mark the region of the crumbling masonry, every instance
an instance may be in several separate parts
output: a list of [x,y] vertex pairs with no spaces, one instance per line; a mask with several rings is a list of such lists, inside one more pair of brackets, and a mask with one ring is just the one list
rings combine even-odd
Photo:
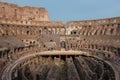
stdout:
[[3,2],[0,2],[0,80],[120,80],[120,17],[111,18],[94,20],[76,21],[71,21],[64,24],[63,23],[58,21],[54,22],[50,21],[50,19],[47,10],[44,8],[31,7],[27,6],[21,7],[17,5]]

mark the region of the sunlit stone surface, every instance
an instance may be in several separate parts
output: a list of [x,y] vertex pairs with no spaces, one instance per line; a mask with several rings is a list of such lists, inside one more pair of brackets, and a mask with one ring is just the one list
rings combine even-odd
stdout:
[[63,23],[58,21],[54,22],[50,20],[47,10],[44,8],[39,8],[26,6],[22,7],[18,6],[18,5],[1,2],[0,3],[0,80],[120,80],[120,17],[111,18],[94,20],[78,21],[74,21],[68,22],[64,25]]

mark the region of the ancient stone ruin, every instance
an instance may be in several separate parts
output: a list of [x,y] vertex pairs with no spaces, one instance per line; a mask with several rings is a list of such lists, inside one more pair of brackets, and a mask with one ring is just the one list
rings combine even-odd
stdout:
[[70,21],[65,24],[61,22],[57,21],[56,22],[50,21],[50,19],[47,10],[44,8],[31,7],[27,6],[21,7],[17,5],[3,2],[0,2],[0,80],[120,80],[120,17],[109,18],[105,19],[92,20],[78,21]]

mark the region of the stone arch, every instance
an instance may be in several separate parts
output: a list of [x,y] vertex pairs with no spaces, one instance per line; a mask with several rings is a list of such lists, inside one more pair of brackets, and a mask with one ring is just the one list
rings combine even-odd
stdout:
[[61,41],[60,44],[62,48],[66,48],[66,42],[65,41]]
[[5,17],[5,7],[3,5],[2,9],[3,17]]

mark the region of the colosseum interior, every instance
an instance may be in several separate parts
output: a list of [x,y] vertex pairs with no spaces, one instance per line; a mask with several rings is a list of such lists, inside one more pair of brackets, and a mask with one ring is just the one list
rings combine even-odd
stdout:
[[44,8],[40,8],[27,6],[21,7],[15,4],[0,2],[0,80],[120,80],[120,17],[109,18],[103,19],[94,20],[76,21],[70,21],[65,24],[61,22],[57,21],[56,22],[50,21],[50,19],[47,10]]

